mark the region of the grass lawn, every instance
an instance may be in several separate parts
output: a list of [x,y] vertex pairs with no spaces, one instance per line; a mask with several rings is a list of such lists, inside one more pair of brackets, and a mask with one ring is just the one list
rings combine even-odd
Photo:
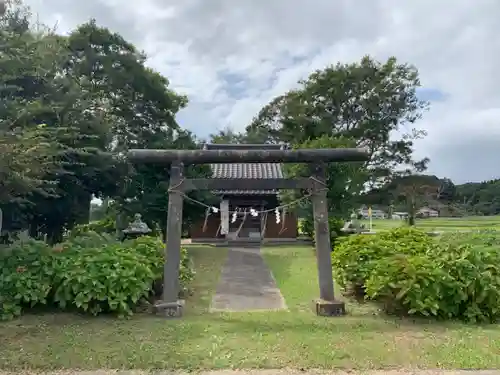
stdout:
[[161,368],[195,369],[236,368],[391,368],[395,367],[458,368],[500,368],[500,326],[468,326],[457,323],[440,324],[428,322],[381,318],[372,307],[348,302],[349,316],[337,318],[323,318],[315,316],[311,309],[311,301],[318,293],[315,259],[312,250],[304,247],[278,247],[265,249],[265,258],[279,284],[290,311],[253,313],[211,314],[207,311],[225,255],[224,248],[197,247],[192,249],[198,274],[193,286],[196,294],[188,300],[186,317],[175,321],[147,316],[137,316],[129,320],[81,317],[67,314],[27,316],[15,321],[0,324],[0,368],[18,370],[25,368],[38,370],[68,368],[82,369]]
[[[476,217],[452,218],[439,218],[417,219],[416,222],[416,226],[422,230],[446,232],[447,231],[458,231],[481,230],[500,230],[500,216],[478,216]],[[376,219],[372,220],[373,231],[379,231],[388,230],[403,225],[404,221],[400,220]],[[369,220],[360,220],[368,229],[369,225]]]

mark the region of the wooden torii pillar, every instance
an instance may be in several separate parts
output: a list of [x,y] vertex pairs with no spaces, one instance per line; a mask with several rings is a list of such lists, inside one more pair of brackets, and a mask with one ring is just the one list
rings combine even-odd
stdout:
[[[196,190],[252,189],[259,190],[286,189],[309,189],[312,194],[313,211],[315,230],[315,240],[319,285],[319,298],[315,304],[316,314],[324,316],[339,316],[345,314],[345,306],[343,302],[335,299],[331,259],[331,247],[329,234],[325,164],[329,162],[351,162],[368,160],[369,156],[365,149],[308,149],[286,150],[129,150],[128,159],[135,163],[150,163],[170,166],[170,180],[167,225],[167,238],[165,254],[163,300],[155,306],[165,317],[178,317],[182,315],[182,302],[178,300],[179,290],[179,277],[183,205],[183,194],[189,191]],[[186,179],[183,175],[184,165],[197,164],[213,164],[216,163],[309,163],[311,178],[282,179]]]

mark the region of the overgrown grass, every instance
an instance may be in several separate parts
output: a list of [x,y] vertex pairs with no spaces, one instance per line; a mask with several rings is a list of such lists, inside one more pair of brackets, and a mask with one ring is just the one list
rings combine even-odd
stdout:
[[432,322],[381,318],[372,307],[348,302],[349,316],[337,318],[319,318],[312,311],[312,301],[318,294],[318,285],[315,258],[312,249],[303,247],[275,247],[264,250],[265,259],[272,270],[290,311],[228,314],[208,313],[208,309],[226,253],[223,248],[196,247],[192,249],[197,274],[193,286],[196,294],[187,301],[186,316],[180,320],[168,320],[146,316],[138,316],[130,320],[121,320],[58,314],[54,315],[26,316],[19,320],[0,325],[0,367],[16,370],[25,368],[34,369],[78,368],[83,369],[114,368],[162,368],[190,370],[204,368],[379,368],[399,367],[456,368],[500,368],[500,329],[496,326],[468,326],[457,323],[440,324]]

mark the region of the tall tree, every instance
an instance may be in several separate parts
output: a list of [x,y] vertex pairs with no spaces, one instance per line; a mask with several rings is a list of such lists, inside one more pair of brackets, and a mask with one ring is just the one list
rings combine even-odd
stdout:
[[[363,183],[366,179],[363,167],[363,163],[329,163],[326,168],[326,181],[328,210],[331,223],[335,223],[337,227],[330,227],[332,237],[336,236],[336,232],[341,229],[337,224],[351,213],[358,203],[358,198],[363,186]],[[295,146],[297,148],[312,148],[316,149],[325,148],[336,148],[353,147],[356,141],[352,140],[324,135],[318,138],[309,140]],[[303,228],[307,235],[313,235],[314,222],[312,213],[312,208],[310,200],[300,200],[297,208],[301,217],[304,219]],[[312,176],[307,164],[286,164],[284,170],[287,177],[305,177]],[[290,203],[302,197],[307,196],[308,191],[289,191],[282,193],[281,199],[286,203]]]
[[413,226],[415,225],[418,210],[428,203],[431,200],[436,198],[437,191],[437,187],[430,184],[426,184],[422,179],[420,175],[414,175],[411,174],[398,178],[397,188],[395,189],[396,197],[403,200],[406,206],[406,210],[408,213],[408,225]]
[[26,219],[22,214],[27,205],[32,208],[35,195],[47,197],[54,194],[53,182],[46,178],[48,173],[53,173],[60,168],[56,159],[61,147],[54,137],[57,131],[44,121],[44,114],[53,110],[51,100],[57,89],[57,83],[60,72],[58,64],[62,56],[63,46],[57,36],[47,33],[35,32],[30,29],[28,9],[19,6],[15,3],[8,1],[6,11],[0,18],[0,36],[1,40],[0,63],[0,74],[2,82],[0,89],[0,208],[2,219],[2,227],[17,228],[26,226]]
[[[146,57],[120,35],[97,25],[94,20],[78,27],[69,37],[69,44],[72,55],[68,68],[81,84],[96,94],[96,99],[105,104],[111,120],[112,141],[108,146],[109,151],[121,153],[130,148],[156,148],[161,149],[172,148],[189,149],[197,147],[196,140],[191,133],[182,129],[175,120],[176,113],[187,104],[187,98],[174,92],[169,87],[169,81],[160,74],[145,66]],[[164,226],[168,204],[168,186],[169,170],[161,166],[143,165],[127,166],[125,177],[115,180],[119,183],[118,189],[114,196],[124,214],[129,216],[136,212],[141,212],[145,220],[152,225],[158,224]],[[199,206],[188,205],[184,216],[185,222],[199,214]],[[189,167],[187,173],[192,174],[204,173],[207,168]],[[193,196],[200,195],[194,191]]]
[[210,134],[210,142],[218,144],[233,144],[244,143],[244,135],[238,133],[231,128],[227,127],[223,129],[216,132],[217,133]]
[[9,5],[5,13],[0,18],[1,51],[0,56],[0,68],[2,83],[0,90],[0,205],[19,199],[36,190],[42,191],[46,184],[43,180],[44,173],[54,167],[52,159],[57,147],[51,140],[53,134],[45,124],[36,118],[48,108],[43,95],[48,95],[57,71],[54,67],[54,56],[59,55],[60,46],[54,36],[38,35],[30,32],[27,19],[30,15],[26,11]]
[[[263,108],[246,130],[249,135],[275,143],[282,141],[296,145],[311,139],[316,139],[324,135],[347,138],[356,140],[356,146],[368,148],[371,157],[368,165],[371,182],[380,182],[388,179],[397,165],[411,165],[416,162],[412,157],[414,140],[425,135],[423,131],[413,128],[414,124],[421,116],[423,110],[427,107],[427,103],[418,99],[415,89],[420,85],[417,69],[407,64],[399,64],[395,58],[390,58],[384,63],[377,62],[366,55],[359,63],[339,64],[312,73],[307,80],[299,82],[299,88],[290,91],[274,100]],[[404,133],[399,138],[397,133]]]

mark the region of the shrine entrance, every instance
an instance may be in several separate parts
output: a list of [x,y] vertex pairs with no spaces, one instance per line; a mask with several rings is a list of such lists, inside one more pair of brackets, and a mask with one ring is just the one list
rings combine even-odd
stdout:
[[[194,190],[222,190],[226,189],[239,190],[252,189],[261,190],[284,189],[304,189],[309,191],[312,200],[315,231],[315,240],[319,285],[319,298],[315,304],[316,314],[324,316],[338,316],[346,314],[344,302],[335,299],[331,260],[331,248],[328,221],[327,192],[325,180],[325,165],[330,162],[345,162],[366,161],[369,157],[365,149],[309,149],[287,150],[268,150],[250,149],[248,150],[129,150],[128,157],[132,162],[162,164],[170,167],[169,201],[167,222],[166,261],[164,269],[164,278],[163,299],[155,305],[157,311],[168,317],[178,317],[182,315],[183,303],[178,300],[179,292],[179,280],[183,203],[185,193]],[[219,164],[222,163],[308,163],[311,174],[309,178],[280,179],[202,178],[192,179],[184,178],[184,166],[192,164]]]

